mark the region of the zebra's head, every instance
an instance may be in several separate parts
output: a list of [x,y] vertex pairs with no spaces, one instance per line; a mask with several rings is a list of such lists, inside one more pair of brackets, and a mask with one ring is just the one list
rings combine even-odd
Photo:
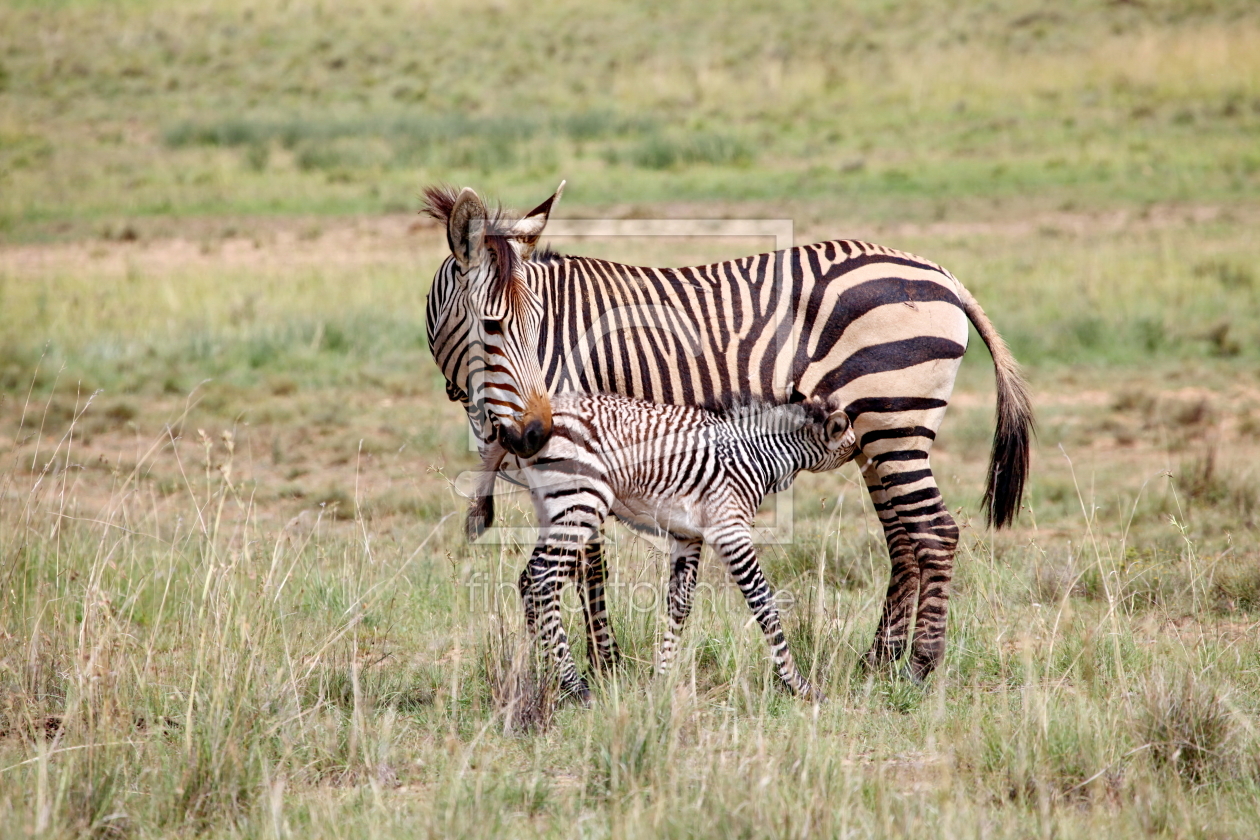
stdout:
[[510,453],[530,458],[547,442],[552,432],[551,405],[538,353],[543,307],[537,292],[523,280],[522,266],[533,254],[554,204],[563,190],[563,182],[555,194],[521,219],[512,218],[499,209],[489,210],[472,189],[429,188],[426,192],[426,211],[445,223],[451,255],[439,270],[435,283],[444,277],[454,280],[454,299],[449,318],[462,317],[465,329],[467,381],[456,385],[464,392],[464,401],[483,441],[498,440]]

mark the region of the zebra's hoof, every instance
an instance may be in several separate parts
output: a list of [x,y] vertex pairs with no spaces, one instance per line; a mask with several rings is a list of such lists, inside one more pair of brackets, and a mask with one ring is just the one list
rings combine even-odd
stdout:
[[872,646],[859,661],[861,667],[870,672],[887,671],[891,665],[901,658],[905,651],[904,645],[899,648],[888,646]]
[[911,683],[917,687],[922,688],[926,685],[927,672],[919,673],[919,669],[915,668],[913,663],[906,663],[898,672],[901,678]]

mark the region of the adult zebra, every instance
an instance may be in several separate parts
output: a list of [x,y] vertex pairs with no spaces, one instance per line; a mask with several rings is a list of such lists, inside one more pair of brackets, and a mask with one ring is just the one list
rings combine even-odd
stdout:
[[698,267],[647,268],[537,250],[537,244],[563,187],[521,219],[487,208],[472,189],[427,188],[425,211],[445,224],[451,254],[436,272],[426,312],[429,345],[446,379],[448,397],[462,402],[481,441],[497,440],[514,455],[532,457],[552,434],[549,395],[561,391],[612,392],[664,403],[717,404],[732,398],[787,402],[816,398],[852,417],[859,448],[857,459],[887,540],[892,569],[883,612],[865,662],[875,667],[904,656],[914,615],[908,674],[921,681],[939,664],[944,654],[947,606],[958,529],[940,494],[929,464],[929,450],[940,426],[968,338],[968,318],[991,351],[997,384],[997,420],[984,500],[990,525],[1004,528],[1017,514],[1028,469],[1033,418],[1027,389],[1013,356],[972,295],[946,269],[913,255],[857,241],[830,241]]

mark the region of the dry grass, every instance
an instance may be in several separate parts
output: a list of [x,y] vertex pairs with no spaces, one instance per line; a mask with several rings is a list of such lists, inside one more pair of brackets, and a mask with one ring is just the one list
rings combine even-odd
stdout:
[[[661,554],[634,536],[612,532],[610,603],[628,665],[598,686],[592,710],[561,703],[524,642],[514,583],[528,546],[467,546],[459,524],[463,504],[446,481],[474,462],[421,346],[382,357],[377,349],[332,349],[282,341],[273,360],[187,395],[150,378],[128,388],[146,355],[92,362],[103,394],[79,386],[92,344],[119,324],[107,306],[79,335],[64,329],[63,371],[35,375],[39,352],[12,360],[20,390],[0,408],[8,454],[0,544],[5,591],[0,649],[0,820],[43,836],[247,836],[556,835],[581,831],[635,835],[971,835],[983,823],[994,836],[1186,833],[1208,820],[1224,834],[1247,834],[1255,824],[1257,565],[1248,467],[1258,443],[1241,418],[1258,385],[1230,359],[1172,364],[1153,372],[1034,369],[1043,428],[1028,509],[1011,535],[976,531],[973,516],[987,448],[991,381],[983,364],[968,365],[934,460],[964,530],[948,660],[927,692],[855,668],[881,602],[885,559],[876,523],[854,474],[803,477],[796,490],[797,541],[763,552],[774,582],[794,597],[785,619],[797,657],[834,700],[816,711],[778,690],[737,592],[710,565],[676,676],[662,681],[650,673],[663,619]],[[286,230],[240,257],[158,241],[125,243],[139,290],[178,276],[189,299],[207,302],[201,329],[234,365],[291,310],[336,325],[331,308],[423,294],[404,285],[412,266],[437,250],[431,230],[407,236],[399,222],[392,235],[327,229],[309,248],[364,249],[363,264],[320,271],[313,298],[285,283]],[[65,308],[82,283],[125,266],[62,245],[9,252]],[[184,351],[162,332],[171,312],[159,296],[139,293],[131,324],[164,369]],[[684,261],[705,243],[635,243],[662,261]],[[258,288],[251,326],[241,327],[222,301]],[[930,251],[951,249],[951,234],[918,231]]]

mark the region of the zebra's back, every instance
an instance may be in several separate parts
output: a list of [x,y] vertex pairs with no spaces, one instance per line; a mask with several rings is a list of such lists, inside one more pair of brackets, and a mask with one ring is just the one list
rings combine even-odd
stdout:
[[[837,240],[701,266],[677,268],[630,266],[584,257],[561,257],[530,266],[527,277],[540,295],[546,315],[538,350],[548,386],[552,391],[616,392],[658,402],[693,405],[719,402],[731,395],[787,402],[795,394],[836,395],[835,408],[856,379],[867,378],[858,391],[890,392],[872,379],[939,361],[956,364],[967,346],[967,326],[956,279],[935,263],[868,243]],[[922,384],[893,383],[894,390],[922,390]]]

